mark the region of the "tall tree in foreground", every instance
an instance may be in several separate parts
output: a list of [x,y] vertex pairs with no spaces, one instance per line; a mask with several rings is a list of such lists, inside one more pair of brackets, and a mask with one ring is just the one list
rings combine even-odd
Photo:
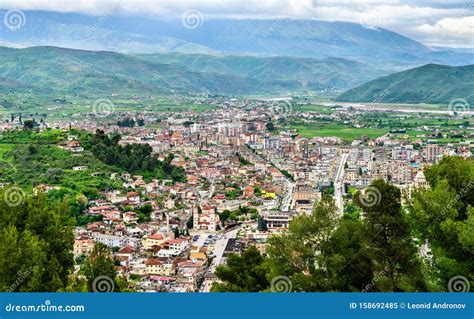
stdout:
[[90,255],[86,260],[84,267],[84,273],[87,280],[87,287],[89,292],[105,292],[120,291],[120,289],[116,279],[117,275],[115,264],[108,247],[100,243],[96,243]]
[[346,213],[340,221],[339,225],[332,235],[331,238],[324,247],[322,252],[322,256],[324,268],[323,274],[326,279],[325,291],[355,291],[370,290],[368,285],[373,281],[373,262],[366,250],[367,244],[367,235],[361,220]]
[[298,291],[323,291],[328,289],[328,281],[326,269],[324,263],[323,249],[329,242],[334,231],[338,223],[338,212],[333,200],[330,198],[317,203],[311,215],[301,215],[294,218],[291,222],[287,231],[280,235],[274,236],[269,238],[267,250],[269,259],[268,264],[270,269],[269,278],[274,278],[281,276],[285,276],[291,279],[293,290]]
[[69,276],[73,267],[73,257],[72,250],[74,239],[72,228],[73,222],[68,216],[68,208],[66,204],[58,202],[48,205],[43,194],[29,198],[22,189],[16,186],[9,186],[0,191],[0,291],[25,291],[52,292],[63,290],[67,285]]
[[423,242],[427,242],[432,254],[430,265],[433,269],[431,279],[432,289],[444,291],[449,290],[448,284],[451,278],[458,276],[464,276],[470,283],[470,287],[474,290],[474,238],[473,234],[474,224],[474,161],[457,157],[446,157],[440,163],[425,170],[426,177],[431,189],[421,189],[414,193],[410,209],[411,223],[417,235]]
[[421,274],[421,266],[413,240],[410,233],[410,228],[401,206],[401,192],[397,187],[389,184],[382,180],[376,180],[365,191],[365,193],[357,192],[354,199],[356,203],[362,210],[364,228],[368,239],[367,244],[367,254],[373,261],[376,280],[374,290],[383,291],[414,291],[426,289]]
[[268,277],[275,278],[285,276],[291,279],[293,291],[362,291],[366,285],[372,281],[373,271],[372,261],[365,250],[367,245],[365,230],[358,216],[344,215],[341,219],[332,197],[327,196],[315,206],[311,216],[304,215],[295,217],[290,224],[288,231],[281,235],[270,238],[267,251],[269,258],[268,263],[270,271]]
[[211,291],[216,292],[256,292],[264,290],[268,288],[270,284],[266,277],[266,270],[264,264],[264,258],[257,249],[256,247],[252,246],[244,251],[241,255],[230,253],[227,258],[227,264],[218,266],[215,273],[218,278],[224,282],[222,283],[214,283],[212,287]]

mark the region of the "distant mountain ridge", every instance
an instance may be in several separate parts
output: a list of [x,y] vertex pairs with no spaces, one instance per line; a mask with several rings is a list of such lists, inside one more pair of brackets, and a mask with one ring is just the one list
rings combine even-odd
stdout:
[[179,54],[150,54],[128,55],[114,52],[78,50],[54,47],[34,47],[19,49],[0,47],[0,99],[4,107],[11,108],[28,98],[51,99],[69,95],[88,97],[105,97],[115,95],[143,96],[164,95],[179,93],[202,93],[233,96],[286,94],[291,93],[331,93],[348,89],[338,97],[339,101],[402,103],[445,103],[454,98],[464,98],[474,104],[474,65],[455,67],[432,64],[389,75],[385,71],[362,63],[339,58],[318,59],[287,57],[222,56]]
[[474,65],[460,66],[455,67],[435,64],[430,64],[420,67],[382,77],[371,81],[349,90],[336,97],[338,101],[375,103],[448,103],[455,99],[465,99],[470,105],[474,105]]
[[5,28],[0,30],[0,43],[24,46],[53,46],[90,50],[104,50],[125,53],[165,53],[176,52],[190,54],[236,55],[281,56],[317,58],[338,57],[378,65],[379,68],[384,67],[389,71],[397,71],[429,63],[436,63],[452,65],[474,64],[474,54],[451,51],[444,49],[438,50],[430,48],[417,41],[383,28],[366,28],[356,23],[285,19],[261,20],[203,19],[199,27],[191,29],[184,27],[180,20],[169,20],[165,21],[142,17],[112,15],[98,22],[100,18],[77,14],[25,11],[27,22],[20,30],[12,32]]
[[239,95],[317,92],[339,90],[352,87],[387,73],[359,62],[337,58],[317,59],[286,57],[273,57],[265,58],[245,56],[228,56],[222,57],[207,55],[165,54],[137,55],[127,55],[115,52],[78,50],[54,47],[33,47],[18,49],[0,47],[0,93],[4,95],[28,92],[32,95],[62,96],[67,95],[90,96],[109,96],[113,94],[124,94],[141,96],[162,95],[173,93],[203,93],[223,95]]
[[362,63],[341,58],[329,58],[321,59],[286,57],[260,57],[227,55],[223,56],[180,54],[150,54],[148,55],[136,55],[141,59],[147,61],[173,65],[194,72],[201,72],[250,78],[265,82],[271,82],[275,80],[297,82],[300,90],[315,91],[336,89],[352,87],[388,72]]

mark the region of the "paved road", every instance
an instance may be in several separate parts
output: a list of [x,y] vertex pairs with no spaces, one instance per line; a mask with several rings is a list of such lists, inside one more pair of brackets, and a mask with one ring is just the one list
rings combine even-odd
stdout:
[[[293,193],[296,186],[296,184],[290,180],[291,179],[285,177],[285,188],[283,197],[280,209],[282,210],[280,211],[288,211],[291,209],[293,201]],[[266,163],[267,167],[272,167],[271,163],[266,159],[260,155],[258,154],[253,153],[247,150],[243,150],[242,152],[246,152],[252,158],[252,162],[255,163],[259,161],[263,161]]]
[[282,211],[289,211],[291,208],[293,200],[293,194],[295,186],[295,183],[291,182],[290,180],[286,180],[285,183],[284,197],[283,198],[281,208]]
[[343,182],[345,169],[344,171],[344,166],[347,160],[348,156],[349,155],[345,153],[341,155],[339,164],[335,175],[334,182],[334,197],[336,205],[338,208],[340,214],[342,215],[343,211],[343,201],[342,196],[344,193]]
[[214,272],[216,267],[220,264],[223,257],[224,251],[228,241],[231,238],[236,238],[238,230],[241,228],[239,227],[237,228],[224,233],[221,239],[217,240],[214,246],[214,250],[213,253],[215,256],[210,267],[210,271]]

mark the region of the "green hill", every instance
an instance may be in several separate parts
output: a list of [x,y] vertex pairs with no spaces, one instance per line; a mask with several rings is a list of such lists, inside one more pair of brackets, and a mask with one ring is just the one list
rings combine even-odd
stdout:
[[421,67],[416,68],[382,77],[361,85],[355,88],[342,93],[337,99],[339,101],[377,103],[447,103],[456,98],[464,99],[474,106],[474,65],[461,66],[457,67],[433,64],[428,64]]
[[255,79],[260,82],[271,83],[276,81],[296,83],[299,90],[315,91],[336,88],[348,88],[365,82],[383,74],[388,73],[359,62],[340,58],[329,58],[321,59],[286,57],[223,56],[189,54],[150,54],[148,55],[138,55],[140,59],[155,63],[162,63],[177,66],[192,72],[204,72],[208,74],[216,74]]
[[105,51],[92,51],[68,49],[55,47],[35,47],[20,49],[0,47],[0,102],[6,108],[24,108],[31,101],[39,101],[48,97],[52,100],[59,99],[65,96],[92,97],[104,97],[112,95],[137,96],[166,95],[172,92],[185,93],[204,93],[226,95],[270,94],[292,92],[315,92],[346,89],[375,78],[386,73],[361,63],[338,58],[331,58],[320,60],[307,58],[232,56],[221,57],[206,55],[166,54],[140,55],[129,55]]

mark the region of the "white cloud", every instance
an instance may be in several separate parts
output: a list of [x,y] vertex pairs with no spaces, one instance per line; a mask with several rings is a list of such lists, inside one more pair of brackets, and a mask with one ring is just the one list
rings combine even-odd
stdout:
[[444,18],[438,21],[434,24],[424,24],[420,25],[417,29],[421,32],[428,34],[435,35],[440,32],[445,32],[453,36],[462,37],[466,37],[468,36],[473,37],[474,27],[474,16],[469,17],[453,18]]
[[474,47],[474,16],[468,16],[470,17],[448,18],[444,18],[433,24],[426,23],[418,26],[415,30],[424,35],[425,35],[425,42],[434,45],[441,45],[447,42],[455,42],[458,46],[467,47]]
[[387,0],[361,0],[357,1],[341,0],[336,1],[328,0],[196,0],[68,0],[62,1],[40,0],[1,0],[0,9],[39,10],[61,12],[74,12],[92,15],[102,15],[117,7],[121,14],[154,16],[158,18],[180,18],[181,14],[190,9],[195,9],[201,12],[205,19],[220,18],[270,18],[283,17],[337,21],[347,21],[359,23],[365,20],[375,21],[378,26],[386,28],[426,43],[433,43],[457,46],[474,46],[472,39],[474,32],[472,22],[474,14],[474,6],[472,2],[464,1],[449,1],[433,0],[429,1]]

